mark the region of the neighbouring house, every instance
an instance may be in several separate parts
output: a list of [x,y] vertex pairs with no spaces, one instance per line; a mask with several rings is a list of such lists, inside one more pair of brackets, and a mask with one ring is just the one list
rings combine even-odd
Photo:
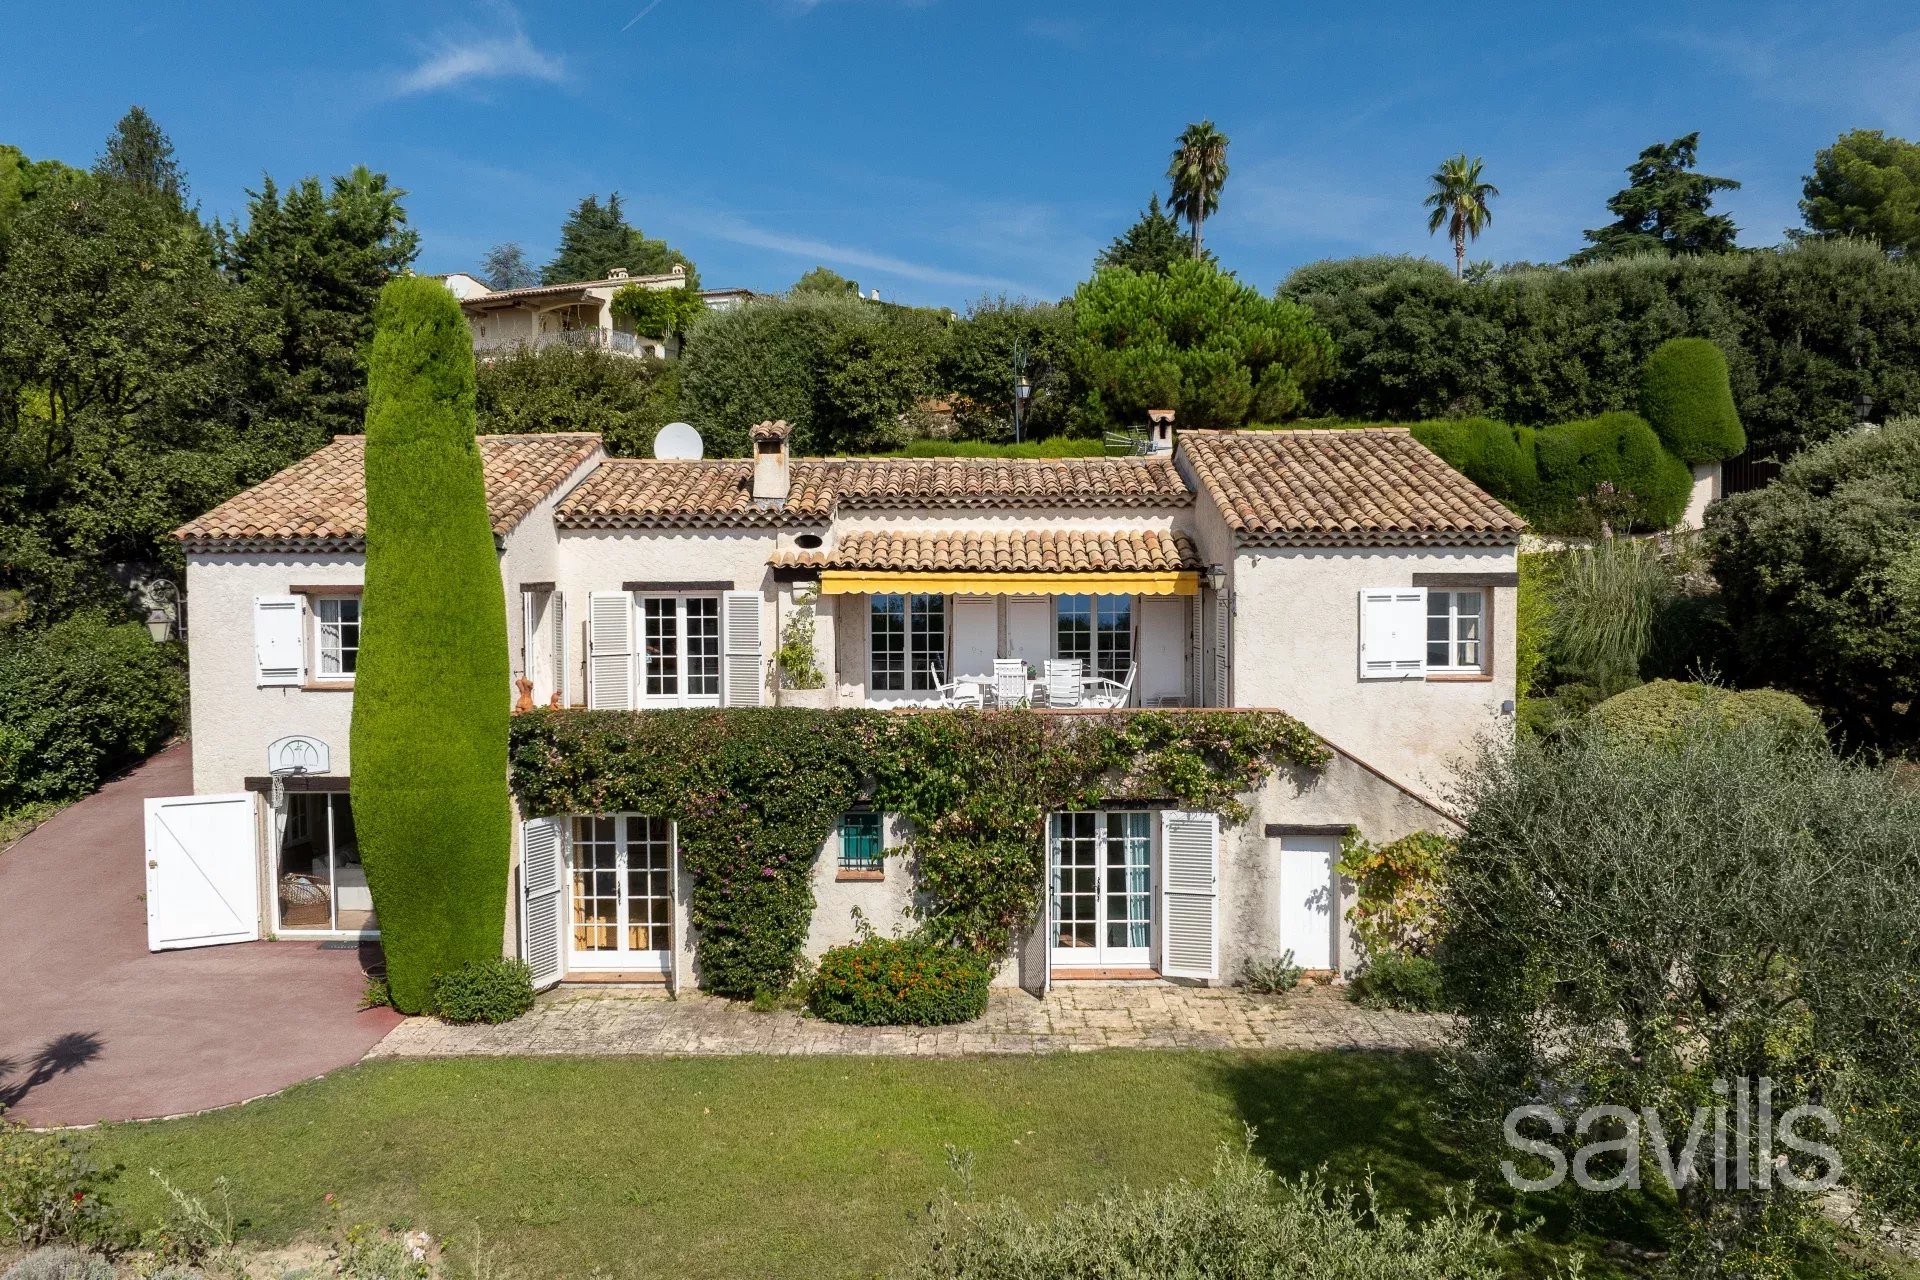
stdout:
[[[1385,840],[1452,822],[1440,797],[1456,764],[1484,736],[1512,732],[1516,550],[1523,522],[1399,429],[1174,433],[1170,415],[1156,415],[1145,456],[1064,459],[790,458],[785,423],[755,426],[752,458],[681,461],[606,457],[595,435],[494,436],[479,440],[509,608],[502,624],[521,704],[620,709],[796,705],[904,709],[1008,700],[1056,709],[1277,708],[1294,714],[1335,749],[1325,770],[1284,769],[1245,800],[1248,821],[1134,803],[1050,816],[1046,910],[1001,977],[1025,985],[1114,974],[1229,982],[1246,958],[1290,950],[1305,968],[1350,971],[1358,958],[1343,916],[1351,892],[1332,868],[1343,834]],[[166,828],[150,857],[224,887],[217,899],[153,881],[154,946],[276,935],[353,938],[378,932],[354,840],[348,743],[363,567],[362,439],[345,437],[179,530],[196,621],[191,640],[195,796],[154,802]],[[679,983],[697,979],[672,814],[529,816],[516,843],[510,940],[546,982],[613,974]],[[827,835],[817,867],[810,955],[854,936],[853,908],[885,931],[913,902],[912,859],[884,857],[913,834],[887,813],[853,812]],[[794,617],[810,614],[822,689],[787,688],[772,658]]]
[[[686,270],[677,264],[670,274],[632,276],[623,268],[613,268],[606,279],[495,290],[468,273],[453,273],[439,277],[456,296],[472,330],[476,356],[496,355],[517,348],[556,345],[593,346],[624,354],[667,358],[678,354],[678,340],[671,335],[637,334],[627,321],[613,315],[612,299],[621,288],[668,289],[685,287]],[[748,289],[733,288],[696,291],[708,308],[716,310],[732,309],[755,296]]]

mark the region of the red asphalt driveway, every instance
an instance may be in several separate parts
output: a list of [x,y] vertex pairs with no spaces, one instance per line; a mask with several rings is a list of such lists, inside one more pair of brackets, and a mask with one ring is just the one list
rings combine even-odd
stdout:
[[0,855],[0,1099],[9,1118],[35,1125],[66,1125],[161,1116],[235,1103],[353,1063],[401,1021],[389,1010],[355,1011],[365,978],[358,948],[326,948],[311,942],[265,942],[156,953],[146,950],[143,799],[192,793],[190,745],[180,743],[64,811]]

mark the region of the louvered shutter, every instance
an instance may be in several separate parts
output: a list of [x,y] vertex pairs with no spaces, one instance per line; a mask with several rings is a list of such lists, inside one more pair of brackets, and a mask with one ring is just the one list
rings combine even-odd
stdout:
[[674,820],[670,825],[670,835],[668,861],[668,909],[672,923],[668,933],[669,943],[666,972],[668,993],[677,996],[680,990],[679,977],[679,956],[681,950],[679,876],[680,853],[678,823]]
[[633,638],[633,599],[628,592],[597,592],[589,594],[588,640],[589,645],[587,699],[589,707],[600,709],[632,709],[634,701]]
[[1218,912],[1217,867],[1219,827],[1218,814],[1207,812],[1167,811],[1162,814],[1163,886],[1163,945],[1160,971],[1167,976],[1201,979],[1214,979],[1218,972]]
[[296,686],[302,683],[305,673],[304,632],[304,598],[296,595],[267,595],[254,597],[253,613],[256,660],[256,684],[262,686]]
[[535,988],[549,987],[561,980],[564,970],[564,917],[567,905],[565,865],[568,819],[564,817],[545,817],[523,822],[521,876],[523,894],[521,956],[531,970]]
[[549,608],[550,624],[552,628],[552,652],[554,663],[552,686],[558,697],[559,705],[563,707],[570,705],[568,698],[568,682],[570,667],[570,640],[564,592],[556,590],[552,596]]
[[1426,590],[1422,588],[1363,589],[1359,594],[1360,620],[1359,674],[1361,679],[1417,679],[1425,677]]
[[733,591],[722,594],[722,623],[724,654],[724,705],[730,707],[761,706],[765,699],[765,660],[763,654],[763,599],[758,592]]
[[1230,652],[1232,625],[1232,594],[1230,590],[1223,589],[1215,593],[1214,677],[1213,690],[1215,707],[1232,707],[1230,683]]
[[1203,641],[1203,611],[1199,596],[1188,597],[1188,674],[1189,682],[1187,706],[1207,706],[1204,690],[1205,660]]

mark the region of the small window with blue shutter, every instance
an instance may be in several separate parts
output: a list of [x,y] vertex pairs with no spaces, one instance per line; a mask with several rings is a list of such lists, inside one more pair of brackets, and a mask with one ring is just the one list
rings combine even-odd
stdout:
[[842,816],[839,831],[839,869],[843,871],[880,871],[883,867],[884,845],[881,813],[870,810],[852,810]]

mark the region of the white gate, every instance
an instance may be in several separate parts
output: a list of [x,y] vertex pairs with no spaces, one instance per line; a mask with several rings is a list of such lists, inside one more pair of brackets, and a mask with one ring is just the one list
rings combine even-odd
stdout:
[[146,891],[149,949],[154,951],[258,940],[260,908],[257,862],[258,796],[250,792],[219,795],[157,798],[145,800]]

